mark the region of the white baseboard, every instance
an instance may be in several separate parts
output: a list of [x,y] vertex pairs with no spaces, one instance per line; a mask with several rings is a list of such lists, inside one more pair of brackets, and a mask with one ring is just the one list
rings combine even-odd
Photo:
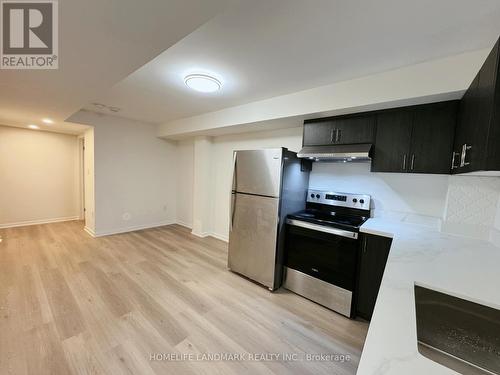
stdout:
[[91,229],[86,226],[84,228],[85,233],[86,232],[93,237],[96,237],[94,230]]
[[69,217],[65,217],[48,219],[43,219],[27,221],[11,223],[0,224],[0,229],[16,227],[45,224],[60,222],[69,221],[80,220],[80,216],[73,216]]
[[[167,221],[151,224],[116,229],[112,230],[99,231],[95,231],[85,226],[84,230],[93,237],[101,237],[110,235],[123,233],[162,226],[176,224],[183,226],[189,229],[192,229],[192,225],[178,220],[177,221],[171,220],[173,221]],[[225,242],[228,242],[228,236],[215,233],[216,232],[209,232],[197,233],[193,231],[190,233],[198,237],[203,238],[210,236]]]
[[191,230],[191,234],[198,237],[203,238],[210,236],[210,233],[209,232],[205,232],[199,233],[193,230],[192,232]]
[[[120,228],[113,229],[101,231],[95,230],[93,236],[95,237],[99,237],[111,235],[116,234],[131,232],[140,230],[152,228],[168,225],[176,224],[175,219],[166,221],[142,225]],[[92,234],[91,231],[86,231]]]
[[209,237],[210,236],[225,242],[228,242],[228,236],[224,235],[221,235],[214,232],[207,232],[199,233],[192,231],[191,234],[201,238]]
[[180,225],[189,229],[192,229],[192,223],[183,222],[183,221],[178,220],[177,219],[176,224]]
[[215,238],[225,242],[229,242],[229,239],[227,235],[223,235],[212,232],[211,234],[210,232],[210,236],[214,237]]

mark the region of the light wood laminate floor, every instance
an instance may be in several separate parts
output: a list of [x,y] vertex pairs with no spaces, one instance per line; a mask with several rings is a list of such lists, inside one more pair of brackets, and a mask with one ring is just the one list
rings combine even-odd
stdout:
[[[367,329],[367,323],[352,321],[285,290],[273,293],[227,270],[227,244],[212,238],[200,239],[190,234],[188,229],[175,225],[94,239],[84,232],[82,222],[77,221],[0,230],[3,240],[0,244],[0,374],[234,374],[355,374]],[[306,354],[333,354],[350,355],[350,361],[340,362],[330,358],[302,359]],[[207,361],[204,356],[220,353],[235,354],[232,361]],[[256,357],[267,353],[287,353],[290,360]],[[167,360],[168,353],[177,353],[176,360]]]

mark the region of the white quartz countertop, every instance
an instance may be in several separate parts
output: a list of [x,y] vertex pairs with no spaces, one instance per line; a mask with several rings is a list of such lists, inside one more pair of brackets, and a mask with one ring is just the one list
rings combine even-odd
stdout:
[[361,227],[360,232],[393,237],[393,241],[385,271],[357,373],[359,375],[412,375],[449,375],[458,373],[428,359],[420,354],[417,349],[416,322],[414,296],[414,282],[457,296],[500,309],[500,248],[494,246],[489,242],[442,233],[433,228],[378,218],[371,218]]

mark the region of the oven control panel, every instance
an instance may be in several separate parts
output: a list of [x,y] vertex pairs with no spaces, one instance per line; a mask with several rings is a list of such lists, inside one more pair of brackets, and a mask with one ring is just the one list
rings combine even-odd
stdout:
[[308,190],[307,202],[324,204],[334,206],[339,206],[359,209],[366,210],[370,210],[370,203],[371,199],[370,195],[360,194],[355,194],[325,191],[315,190]]

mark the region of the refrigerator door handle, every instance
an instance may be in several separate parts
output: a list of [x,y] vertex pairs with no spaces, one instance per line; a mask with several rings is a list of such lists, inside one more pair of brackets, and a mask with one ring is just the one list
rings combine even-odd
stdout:
[[231,201],[230,205],[231,209],[230,224],[230,232],[231,232],[233,228],[233,224],[235,211],[235,207],[236,193],[231,192]]
[[234,218],[235,204],[236,195],[235,192],[237,184],[236,164],[237,158],[237,152],[233,152],[233,167],[232,184],[230,198],[230,215],[229,219],[230,225],[229,231],[231,232],[232,231]]

